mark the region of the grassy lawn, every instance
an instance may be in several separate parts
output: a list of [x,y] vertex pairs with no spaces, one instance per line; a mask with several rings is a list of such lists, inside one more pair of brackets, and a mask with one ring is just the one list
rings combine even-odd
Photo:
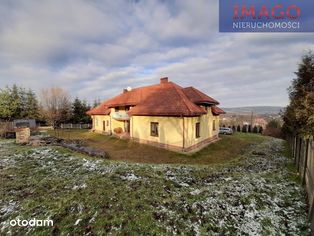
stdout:
[[[204,150],[192,157],[175,156],[174,158],[192,158],[202,164],[201,158],[209,158],[206,163],[217,162],[217,160],[210,160],[214,154],[230,146],[230,142],[243,145],[246,149],[238,158],[236,162],[230,162],[226,165],[194,166],[190,165],[140,164],[99,159],[76,154],[60,147],[40,147],[20,146],[11,141],[0,140],[0,235],[172,235],[176,234],[187,235],[308,235],[307,207],[302,187],[295,181],[296,173],[282,140],[252,136],[255,144],[251,145],[248,136],[238,135],[231,137],[225,137],[219,142],[211,146],[213,150]],[[111,143],[122,148],[126,146],[131,150],[144,149],[144,146],[83,132],[79,135],[88,139],[97,140],[101,143]],[[34,219],[53,219],[54,225],[50,227],[24,227],[10,226],[9,222],[13,219]],[[224,154],[231,156],[227,160],[232,159],[231,148]],[[263,152],[265,155],[253,155],[252,151]],[[157,151],[163,155],[168,152]]]
[[140,144],[127,140],[123,140],[112,137],[90,132],[87,130],[63,130],[58,133],[50,130],[50,135],[57,136],[66,139],[83,139],[87,145],[98,148],[100,148],[108,152],[111,160],[121,160],[139,163],[154,163],[175,164],[173,163],[182,164],[211,164],[227,162],[234,159],[243,152],[251,145],[259,143],[268,138],[267,137],[255,134],[249,134],[237,133],[231,136],[222,135],[220,140],[210,145],[198,152],[191,155],[185,155],[154,147],[148,145]]

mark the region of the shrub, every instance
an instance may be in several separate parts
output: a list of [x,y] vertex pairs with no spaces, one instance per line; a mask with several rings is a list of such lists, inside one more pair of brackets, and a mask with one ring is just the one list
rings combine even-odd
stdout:
[[248,125],[248,132],[251,133],[252,131],[251,125]]
[[258,127],[255,125],[253,128],[253,133],[258,133]]
[[259,133],[261,133],[262,135],[263,131],[263,127],[261,126],[259,126]]
[[279,128],[267,128],[263,131],[263,135],[265,135],[277,138],[281,138],[282,136],[281,129]]
[[114,128],[114,132],[117,134],[119,134],[123,132],[123,129],[120,127],[116,127],[118,128]]
[[247,133],[247,125],[243,125],[242,127],[242,131],[243,133]]
[[241,132],[241,126],[239,124],[237,127],[237,132]]
[[263,135],[271,136],[276,138],[280,138],[282,137],[281,126],[279,121],[274,119],[272,120],[270,120],[267,125],[265,130],[263,131]]
[[236,126],[234,124],[232,127],[233,132],[236,132]]

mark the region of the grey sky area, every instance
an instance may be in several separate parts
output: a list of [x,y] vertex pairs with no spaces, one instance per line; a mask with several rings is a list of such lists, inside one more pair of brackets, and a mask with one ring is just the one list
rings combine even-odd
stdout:
[[58,0],[44,1],[30,0],[26,1],[20,0],[0,2],[0,87],[16,83],[22,86],[32,88],[37,92],[50,86],[59,86],[68,90],[73,97],[77,96],[92,102],[96,97],[102,100],[117,94],[127,87],[135,87],[158,83],[160,77],[168,76],[170,80],[182,86],[194,86],[220,101],[223,107],[270,105],[285,106],[288,102],[287,89],[290,84],[302,55],[309,50],[314,49],[314,33],[218,33],[218,0],[137,1]]

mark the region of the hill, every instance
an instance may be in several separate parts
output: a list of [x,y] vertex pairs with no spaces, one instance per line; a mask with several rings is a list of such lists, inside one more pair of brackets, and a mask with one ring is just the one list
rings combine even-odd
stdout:
[[276,106],[250,106],[246,107],[241,107],[225,108],[221,108],[228,113],[243,114],[249,114],[252,112],[255,114],[279,114],[282,109],[283,111],[284,107]]

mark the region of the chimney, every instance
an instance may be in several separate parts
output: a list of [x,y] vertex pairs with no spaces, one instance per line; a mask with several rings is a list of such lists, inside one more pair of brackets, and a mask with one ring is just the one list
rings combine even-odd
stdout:
[[123,89],[123,93],[126,93],[127,91],[127,89]]
[[164,78],[160,78],[160,84],[167,83],[168,81],[168,77],[162,77]]

